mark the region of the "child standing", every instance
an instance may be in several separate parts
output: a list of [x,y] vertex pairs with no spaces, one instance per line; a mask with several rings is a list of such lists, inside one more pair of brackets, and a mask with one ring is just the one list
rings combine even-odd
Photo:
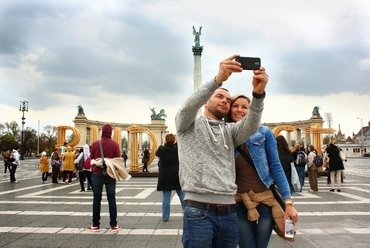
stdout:
[[40,161],[40,170],[42,174],[42,180],[44,184],[47,183],[47,179],[49,170],[49,161],[48,159],[45,151],[44,150],[41,154]]

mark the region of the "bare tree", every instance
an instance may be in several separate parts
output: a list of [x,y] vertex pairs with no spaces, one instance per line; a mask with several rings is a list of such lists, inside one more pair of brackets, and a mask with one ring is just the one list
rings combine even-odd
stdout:
[[32,127],[26,127],[25,131],[24,129],[23,132],[23,143],[24,153],[26,156],[30,156],[31,154],[36,152],[37,148],[37,139],[38,139],[36,130],[31,128]]
[[17,122],[15,121],[13,121],[9,123],[7,122],[4,123],[7,130],[6,133],[10,135],[16,140],[20,140],[20,135],[21,131],[19,127]]
[[[54,149],[56,142],[56,132],[57,128],[54,126],[48,125],[46,126],[45,126],[43,130],[47,133],[46,134],[42,133],[40,138],[42,142],[41,142],[41,146],[41,147],[48,148],[48,153],[51,154]],[[42,150],[44,150],[43,148]]]
[[4,135],[3,134],[5,128],[5,125],[2,123],[0,123],[0,135]]

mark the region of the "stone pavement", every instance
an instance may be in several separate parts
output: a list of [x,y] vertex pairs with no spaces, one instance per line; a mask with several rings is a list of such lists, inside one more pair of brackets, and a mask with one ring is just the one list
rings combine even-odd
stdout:
[[[0,177],[0,247],[150,247],[181,247],[182,215],[180,204],[176,195],[172,198],[171,217],[168,222],[163,222],[161,218],[161,192],[156,191],[157,177],[133,177],[128,182],[117,182],[117,194],[118,222],[123,228],[117,233],[112,233],[109,229],[109,218],[106,198],[103,195],[102,208],[101,232],[92,233],[85,230],[86,226],[91,224],[92,198],[92,192],[79,192],[79,182],[74,180],[71,185],[59,184],[42,184],[39,170],[34,166],[35,160],[28,159],[23,161],[16,175],[20,183],[16,184],[10,184],[8,177]],[[352,158],[345,164],[345,181],[342,185],[342,192],[331,193],[324,177],[319,177],[319,192],[312,194],[307,192],[307,182],[304,188],[304,192],[294,195],[294,200],[300,216],[296,241],[292,243],[283,240],[273,234],[270,241],[269,247],[331,247],[339,248],[358,247],[370,247],[370,214],[369,210],[370,202],[370,159],[360,158]]]

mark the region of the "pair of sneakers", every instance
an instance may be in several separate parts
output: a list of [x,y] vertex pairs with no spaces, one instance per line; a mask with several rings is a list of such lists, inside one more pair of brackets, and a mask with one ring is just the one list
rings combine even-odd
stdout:
[[[88,226],[86,229],[86,230],[94,232],[99,232],[100,230],[100,226]],[[109,229],[113,232],[118,232],[121,228],[121,226],[117,225],[112,227]]]

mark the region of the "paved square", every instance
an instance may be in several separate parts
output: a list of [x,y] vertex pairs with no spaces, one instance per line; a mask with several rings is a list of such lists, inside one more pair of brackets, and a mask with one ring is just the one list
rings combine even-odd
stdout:
[[[59,184],[42,184],[40,172],[34,166],[35,160],[22,160],[22,165],[15,174],[20,184],[11,184],[8,177],[0,177],[0,247],[162,247],[182,247],[181,239],[182,231],[182,210],[177,195],[173,194],[171,205],[171,216],[169,222],[163,222],[161,216],[161,207],[162,193],[156,191],[157,177],[135,177],[126,182],[117,182],[117,188],[118,224],[122,226],[121,230],[116,233],[110,232],[109,227],[108,205],[104,194],[102,202],[102,210],[101,231],[94,233],[89,232],[84,229],[91,224],[92,214],[92,191],[79,192],[79,182],[74,180],[71,185]],[[273,234],[270,242],[269,247],[370,247],[370,159],[364,158],[350,158],[345,165],[345,181],[342,185],[342,192],[329,192],[330,186],[326,184],[326,178],[319,177],[319,192],[313,194],[307,192],[308,186],[307,177],[304,192],[294,195],[295,205],[299,212],[300,219],[297,228],[296,242],[287,242]]]

